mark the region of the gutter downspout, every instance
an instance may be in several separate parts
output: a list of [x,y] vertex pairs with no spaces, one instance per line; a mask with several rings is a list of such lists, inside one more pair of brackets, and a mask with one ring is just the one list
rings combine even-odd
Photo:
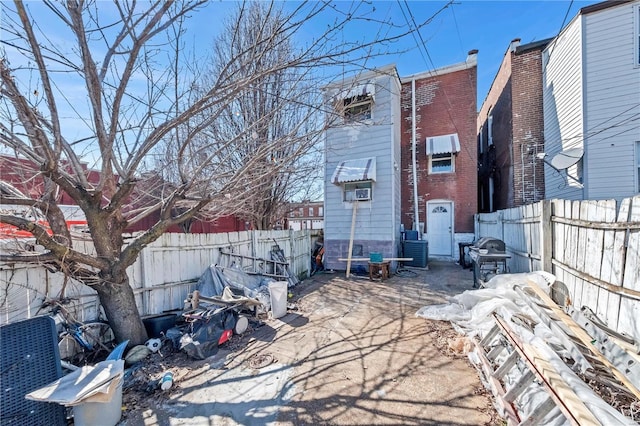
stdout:
[[[418,229],[419,219],[418,197],[417,180],[416,151],[416,107],[415,84],[415,78],[411,81],[412,95],[412,162],[413,184],[414,210],[414,219],[413,230],[421,231]],[[419,233],[419,239],[421,239],[421,235]]]

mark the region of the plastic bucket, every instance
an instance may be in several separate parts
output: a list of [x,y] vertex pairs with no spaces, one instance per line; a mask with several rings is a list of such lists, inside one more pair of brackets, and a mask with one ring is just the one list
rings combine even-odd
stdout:
[[286,315],[287,305],[288,281],[281,281],[279,282],[272,282],[268,284],[271,301],[272,318],[279,318]]
[[120,421],[122,410],[122,396],[123,376],[112,380],[118,380],[119,382],[110,402],[91,402],[81,403],[73,407],[74,426],[114,426]]

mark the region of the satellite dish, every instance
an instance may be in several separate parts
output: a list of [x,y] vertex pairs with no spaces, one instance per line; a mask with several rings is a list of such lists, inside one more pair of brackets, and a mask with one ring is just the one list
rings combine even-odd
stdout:
[[572,166],[578,162],[582,157],[584,153],[583,148],[573,148],[561,152],[556,155],[551,159],[550,163],[555,169],[559,170],[563,170],[568,168]]

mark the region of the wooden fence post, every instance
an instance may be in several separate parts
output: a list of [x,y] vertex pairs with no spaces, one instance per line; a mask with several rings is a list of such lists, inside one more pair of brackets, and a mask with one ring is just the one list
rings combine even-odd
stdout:
[[542,206],[540,229],[540,246],[542,249],[542,262],[543,270],[552,274],[552,264],[553,250],[555,234],[553,233],[552,218],[552,205],[551,200],[541,200]]
[[289,236],[290,254],[290,258],[289,263],[291,266],[291,270],[295,272],[297,276],[299,272],[298,270],[297,272],[296,264],[295,266],[296,260],[296,254],[294,250],[295,250],[295,240],[294,242],[295,236],[293,229],[289,229]]
[[262,252],[260,256],[257,255],[257,230],[254,229],[250,231],[251,233],[251,256],[255,258],[256,257],[262,257]]
[[478,213],[477,212],[474,216],[474,241],[477,241],[480,237],[480,214]]

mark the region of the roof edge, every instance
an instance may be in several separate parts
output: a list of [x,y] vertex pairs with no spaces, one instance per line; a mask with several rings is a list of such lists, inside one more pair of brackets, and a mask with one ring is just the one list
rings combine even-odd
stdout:
[[401,83],[405,83],[415,79],[418,79],[434,77],[455,72],[469,69],[477,66],[477,50],[475,54],[470,54],[465,61],[435,69],[430,71],[424,71],[406,76],[400,77]]
[[608,0],[602,2],[587,6],[580,9],[579,14],[583,15],[617,6],[626,4],[631,3],[635,0]]
[[546,39],[529,43],[522,45],[517,46],[515,50],[515,54],[519,54],[522,53],[539,48],[543,48],[548,44],[555,38],[551,37]]
[[389,76],[394,76],[399,79],[399,76],[394,62],[380,67],[371,69],[342,79],[331,82],[322,87],[323,90],[329,90],[346,87],[356,84],[362,80],[366,80],[386,75]]

